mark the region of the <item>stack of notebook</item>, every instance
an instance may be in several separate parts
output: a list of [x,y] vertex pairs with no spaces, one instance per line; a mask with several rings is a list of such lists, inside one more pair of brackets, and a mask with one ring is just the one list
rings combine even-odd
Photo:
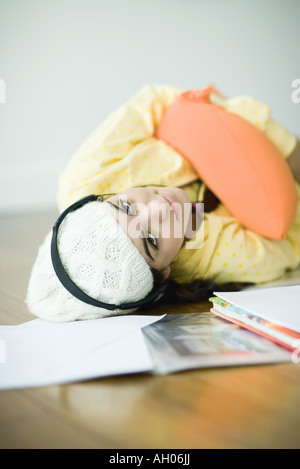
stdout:
[[300,350],[300,285],[282,287],[248,290],[237,292],[213,292],[217,296],[209,298],[213,305],[211,312],[218,316],[246,329],[250,330],[267,338],[291,350]]

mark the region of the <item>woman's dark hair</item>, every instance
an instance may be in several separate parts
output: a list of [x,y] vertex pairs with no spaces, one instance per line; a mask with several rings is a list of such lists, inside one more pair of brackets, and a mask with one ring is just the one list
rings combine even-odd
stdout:
[[[250,283],[230,282],[221,284],[211,281],[198,279],[186,284],[178,284],[172,280],[168,280],[166,292],[162,298],[157,303],[157,305],[180,303],[180,304],[207,301],[212,296],[214,291],[237,291],[241,290],[247,286],[251,285]],[[157,286],[163,282],[163,278],[162,274],[154,269],[151,269],[154,279],[154,286]]]

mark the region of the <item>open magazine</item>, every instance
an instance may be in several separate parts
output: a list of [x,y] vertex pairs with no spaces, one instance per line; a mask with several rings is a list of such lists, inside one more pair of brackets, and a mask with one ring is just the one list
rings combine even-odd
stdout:
[[201,368],[285,362],[292,362],[291,352],[265,338],[259,336],[225,320],[219,318],[210,312],[204,313],[157,316],[135,315],[118,316],[93,320],[62,323],[49,322],[42,319],[36,319],[17,326],[0,326],[0,390],[53,385],[131,373],[165,374],[185,370]]
[[142,329],[148,347],[152,356],[153,364],[153,373],[164,374],[191,369],[270,363],[291,361],[291,355],[288,351],[268,340],[217,317],[208,312],[190,314],[168,315],[159,321]]

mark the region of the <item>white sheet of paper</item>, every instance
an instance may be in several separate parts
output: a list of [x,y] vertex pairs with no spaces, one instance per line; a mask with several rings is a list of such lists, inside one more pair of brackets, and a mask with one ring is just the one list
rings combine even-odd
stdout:
[[76,380],[96,378],[101,376],[142,371],[148,371],[150,366],[150,356],[145,344],[140,335],[141,328],[160,320],[163,316],[136,316],[119,316],[94,320],[65,323],[54,323],[39,319],[34,320],[19,326],[0,326],[0,339],[5,346],[5,363],[0,363],[0,389],[20,388],[56,384]]
[[151,372],[153,369],[153,361],[150,353],[145,341],[141,330],[137,330],[112,342],[105,346],[77,360],[73,363],[69,363],[55,372],[54,376],[55,380],[58,384],[117,375],[132,373]]
[[300,332],[300,285],[294,286],[287,286],[271,288],[250,290],[235,292],[214,292],[215,295],[220,297],[226,301],[242,308],[254,314],[284,327]]

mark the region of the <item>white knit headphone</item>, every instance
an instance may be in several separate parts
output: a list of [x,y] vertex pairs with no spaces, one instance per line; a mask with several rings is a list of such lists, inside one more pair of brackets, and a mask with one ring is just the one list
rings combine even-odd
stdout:
[[134,311],[143,305],[156,301],[164,294],[166,287],[164,283],[153,291],[153,277],[150,267],[107,207],[102,202],[102,197],[91,195],[80,200],[69,207],[60,215],[39,251],[37,259],[33,268],[28,288],[27,303],[30,310],[33,314],[55,321],[64,321],[102,317],[119,314],[125,314]]

